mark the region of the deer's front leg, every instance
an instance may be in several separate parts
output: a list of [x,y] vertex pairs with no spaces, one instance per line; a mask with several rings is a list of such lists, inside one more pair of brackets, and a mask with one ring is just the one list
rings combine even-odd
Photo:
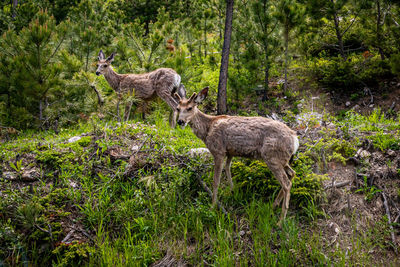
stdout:
[[120,113],[119,108],[120,102],[122,98],[122,96],[119,92],[118,94],[117,109],[117,117],[119,122],[121,121],[120,117]]
[[219,157],[214,157],[214,170],[213,189],[212,204],[215,206],[218,200],[217,196],[218,192],[218,188],[219,186],[220,180],[223,164],[223,157],[217,156]]

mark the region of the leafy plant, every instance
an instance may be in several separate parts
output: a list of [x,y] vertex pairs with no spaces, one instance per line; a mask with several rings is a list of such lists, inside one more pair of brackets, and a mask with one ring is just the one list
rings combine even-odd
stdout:
[[382,192],[382,190],[377,188],[376,186],[372,185],[373,186],[368,186],[368,183],[367,176],[364,176],[364,182],[362,188],[357,189],[356,192],[360,192],[364,194],[365,195],[365,199],[366,201],[370,201],[374,198],[377,193]]

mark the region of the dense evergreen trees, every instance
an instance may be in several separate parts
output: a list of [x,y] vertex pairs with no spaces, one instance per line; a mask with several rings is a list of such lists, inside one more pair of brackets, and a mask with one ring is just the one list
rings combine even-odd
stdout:
[[[222,49],[226,4],[225,0],[161,1],[143,0],[139,1],[59,0],[21,0],[0,2],[0,31],[2,35],[0,42],[0,125],[21,128],[51,127],[56,122],[64,124],[72,123],[98,109],[97,97],[106,99],[105,114],[113,113],[107,107],[116,97],[103,78],[96,77],[93,73],[96,56],[100,48],[108,52],[117,52],[118,56],[115,67],[119,72],[144,72],[163,66],[177,69],[189,91],[194,91],[205,85],[211,85],[212,95],[216,96]],[[284,90],[291,91],[289,69],[292,54],[305,61],[314,62],[316,78],[326,86],[345,91],[354,91],[378,78],[386,78],[399,73],[400,43],[399,1],[379,0],[354,1],[350,0],[309,1],[297,0],[236,0],[233,11],[232,36],[227,85],[227,110],[235,107],[234,103],[249,95],[255,95],[255,89],[262,90],[263,100],[267,99],[270,93],[269,85],[271,80],[285,79]]]

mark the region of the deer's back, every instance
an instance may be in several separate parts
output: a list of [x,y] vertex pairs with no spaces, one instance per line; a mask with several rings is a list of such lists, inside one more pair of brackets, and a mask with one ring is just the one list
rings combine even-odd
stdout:
[[156,92],[161,88],[165,88],[167,89],[174,87],[177,82],[178,77],[180,83],[180,77],[173,69],[167,68],[160,68],[148,73],[138,74],[126,74],[122,76],[121,84],[120,86],[122,90],[126,92],[130,90],[135,90],[135,96],[142,99],[150,99],[155,96]]
[[[293,147],[293,139],[296,133],[284,124],[277,121],[261,117],[245,117],[217,116],[214,121],[209,133],[207,140],[207,145],[210,150],[225,152],[233,156],[240,156],[260,159],[267,148],[269,150],[279,151],[286,150]],[[289,150],[289,159],[291,155]]]

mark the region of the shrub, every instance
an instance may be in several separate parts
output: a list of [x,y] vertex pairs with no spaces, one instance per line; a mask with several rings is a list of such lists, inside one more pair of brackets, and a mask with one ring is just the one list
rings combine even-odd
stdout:
[[312,69],[315,76],[320,84],[326,87],[330,90],[338,90],[344,93],[353,93],[354,91],[367,85],[376,85],[379,80],[386,78],[390,78],[392,74],[388,60],[382,60],[378,57],[372,57],[368,59],[358,56],[351,56],[348,60],[344,61],[341,57],[336,57],[328,59],[324,58],[320,58],[314,62],[314,65]]
[[391,69],[393,74],[395,74],[400,77],[400,53],[398,54],[392,55],[391,60],[390,58],[390,63]]
[[[250,161],[241,161],[232,163],[232,176],[234,180],[235,186],[239,188],[245,195],[260,197],[270,196],[276,195],[281,187],[264,162],[256,161],[248,162]],[[322,193],[321,180],[325,177],[323,176],[312,173],[310,168],[306,167],[301,171],[296,170],[297,174],[292,181],[293,183],[291,191],[291,201],[301,207],[308,205],[309,200],[316,202]],[[307,164],[299,162],[297,168],[299,164]],[[307,172],[303,170],[307,168]]]
[[354,70],[354,63],[350,61],[343,61],[343,58],[338,57],[327,59],[321,58],[314,62],[313,70],[314,74],[320,83],[324,86],[328,87],[328,89],[340,89],[345,91],[349,90],[350,91],[354,88],[359,87],[360,81],[356,74]]

